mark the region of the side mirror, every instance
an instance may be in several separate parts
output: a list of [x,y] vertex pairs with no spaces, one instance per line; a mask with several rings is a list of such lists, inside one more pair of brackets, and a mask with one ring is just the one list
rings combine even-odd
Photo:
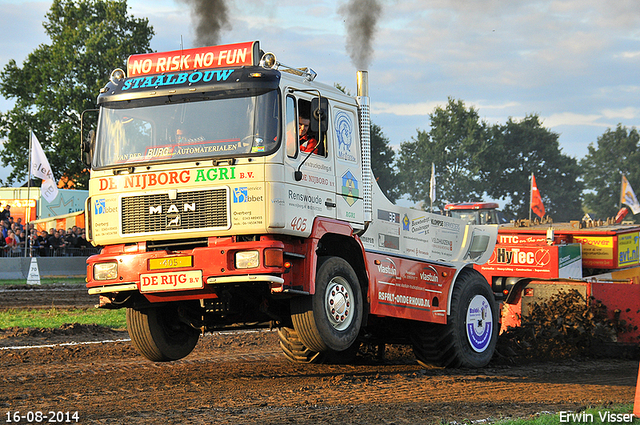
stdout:
[[91,165],[94,147],[95,145],[95,130],[90,130],[87,135],[87,139],[81,143],[81,149],[82,161],[84,165],[89,166]]
[[324,97],[321,97],[312,99],[311,105],[310,130],[316,133],[322,133],[328,131],[328,99]]
[[80,132],[81,141],[80,145],[81,155],[81,159],[82,163],[86,166],[90,166],[92,161],[93,151],[94,151],[96,135],[95,134],[95,130],[90,130],[85,137],[84,131],[85,127],[85,113],[93,113],[90,115],[97,118],[98,109],[89,109],[84,111],[83,111],[81,115]]

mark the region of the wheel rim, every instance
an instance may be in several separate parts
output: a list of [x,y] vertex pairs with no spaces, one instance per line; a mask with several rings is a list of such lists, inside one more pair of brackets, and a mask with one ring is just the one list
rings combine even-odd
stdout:
[[481,295],[475,295],[468,306],[465,324],[468,341],[474,351],[479,352],[484,352],[490,344],[494,326],[491,306],[487,298]]
[[352,306],[353,294],[351,286],[345,278],[336,275],[328,284],[325,293],[325,313],[332,327],[338,331],[342,331],[348,328],[353,321]]

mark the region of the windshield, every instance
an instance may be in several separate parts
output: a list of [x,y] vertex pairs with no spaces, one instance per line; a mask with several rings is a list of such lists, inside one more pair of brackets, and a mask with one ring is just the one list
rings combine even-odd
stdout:
[[464,220],[469,224],[481,224],[478,219],[478,214],[476,211],[454,210],[452,211],[451,212],[451,216],[455,218],[458,218]]
[[270,153],[277,147],[279,140],[279,98],[277,89],[257,96],[224,98],[176,103],[150,104],[148,99],[111,103],[102,108],[98,127],[93,168],[100,168],[117,165],[164,161],[186,160],[221,157],[225,158]]
[[457,218],[467,221],[468,224],[499,224],[507,222],[504,218],[499,221],[495,210],[480,210],[476,211],[460,210],[451,210],[451,216]]

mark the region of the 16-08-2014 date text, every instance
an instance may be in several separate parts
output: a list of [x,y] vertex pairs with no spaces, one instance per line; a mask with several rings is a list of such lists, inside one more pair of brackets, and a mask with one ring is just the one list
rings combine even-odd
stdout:
[[79,423],[79,415],[77,411],[28,411],[24,412],[18,411],[7,411],[4,423],[12,423],[16,424],[23,423]]

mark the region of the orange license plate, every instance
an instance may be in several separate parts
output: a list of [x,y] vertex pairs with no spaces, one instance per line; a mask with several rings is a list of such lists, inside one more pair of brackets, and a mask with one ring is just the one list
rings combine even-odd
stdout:
[[193,267],[193,257],[189,256],[184,256],[180,257],[172,257],[156,258],[150,259],[148,264],[149,270],[158,270],[174,268],[189,267]]

